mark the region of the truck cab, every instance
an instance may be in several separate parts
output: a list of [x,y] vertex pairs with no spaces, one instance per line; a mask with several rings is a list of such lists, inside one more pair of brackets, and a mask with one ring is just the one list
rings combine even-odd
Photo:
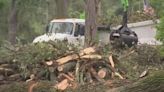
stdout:
[[46,29],[46,33],[40,36],[36,37],[33,41],[33,43],[44,42],[53,41],[57,40],[64,41],[64,40],[68,41],[68,43],[76,45],[80,45],[82,46],[84,45],[84,41],[85,25],[85,20],[83,19],[55,19],[51,21],[48,25]]

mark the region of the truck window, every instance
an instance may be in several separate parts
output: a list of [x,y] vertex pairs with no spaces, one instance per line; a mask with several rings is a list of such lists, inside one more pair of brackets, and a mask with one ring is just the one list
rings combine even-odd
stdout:
[[85,26],[84,25],[80,25],[80,31],[79,31],[81,36],[84,36],[85,32]]
[[73,23],[67,22],[53,22],[51,26],[52,26],[50,32],[51,33],[58,33],[71,34],[73,29]]
[[74,36],[79,36],[77,35],[84,36],[85,30],[85,26],[81,24],[78,24],[77,22],[74,34]]

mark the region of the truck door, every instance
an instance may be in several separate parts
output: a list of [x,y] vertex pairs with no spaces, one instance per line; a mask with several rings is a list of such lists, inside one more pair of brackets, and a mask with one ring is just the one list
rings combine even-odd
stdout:
[[85,28],[83,24],[76,23],[74,32],[73,33],[71,38],[70,36],[68,40],[71,44],[72,43],[78,46],[84,46],[84,36]]

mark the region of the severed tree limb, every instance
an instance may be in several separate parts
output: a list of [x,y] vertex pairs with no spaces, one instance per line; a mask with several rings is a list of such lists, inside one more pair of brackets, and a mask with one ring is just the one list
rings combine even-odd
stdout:
[[111,54],[109,57],[109,61],[112,67],[113,67],[114,69],[115,65]]
[[[64,64],[72,60],[78,59],[80,57],[76,54],[72,54],[74,55],[70,55],[57,60],[55,61],[59,64],[57,65],[60,65]],[[100,55],[95,55],[97,54],[93,55],[88,55],[80,56],[81,59],[102,59],[102,56]]]
[[78,59],[78,55],[76,54],[72,54],[74,55],[71,55],[61,58],[55,61],[59,64],[57,65],[62,65],[62,64],[66,63],[71,60]]
[[102,59],[102,56],[100,55],[95,55],[97,54],[93,55],[86,55],[79,57],[82,59]]
[[[109,56],[109,60],[111,67],[115,68],[113,67],[115,67],[114,62],[112,56],[112,55]],[[114,73],[112,71],[111,75],[112,79],[114,77]]]
[[[95,53],[96,51],[94,47],[89,47],[87,48],[86,48],[80,51],[80,53],[76,54],[69,55],[62,58],[56,60],[56,61],[58,64],[59,65],[65,64],[66,63],[71,60],[74,60],[79,58],[80,55],[80,57],[84,56],[83,58],[89,58],[91,57],[85,56],[84,55],[92,54],[90,53]],[[49,66],[53,65],[54,62],[52,61],[48,61],[44,63]],[[92,57],[90,58],[94,57],[96,56],[90,56]],[[99,57],[98,56],[98,58],[99,58]]]

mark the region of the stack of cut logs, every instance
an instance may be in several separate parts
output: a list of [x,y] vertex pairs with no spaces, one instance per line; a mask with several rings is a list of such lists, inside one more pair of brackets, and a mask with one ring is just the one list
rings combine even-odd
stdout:
[[82,50],[78,53],[69,55],[53,61],[49,61],[45,62],[46,65],[50,67],[56,67],[57,73],[58,71],[57,78],[58,83],[54,86],[57,88],[61,90],[63,90],[67,88],[68,87],[75,87],[79,84],[91,83],[96,82],[104,82],[107,80],[114,78],[115,76],[121,79],[125,79],[124,78],[120,73],[116,71],[115,66],[115,65],[112,54],[111,56],[110,54],[109,56],[105,61],[105,57],[101,56],[102,55],[95,53],[97,52],[95,48],[94,47],[90,47]]

